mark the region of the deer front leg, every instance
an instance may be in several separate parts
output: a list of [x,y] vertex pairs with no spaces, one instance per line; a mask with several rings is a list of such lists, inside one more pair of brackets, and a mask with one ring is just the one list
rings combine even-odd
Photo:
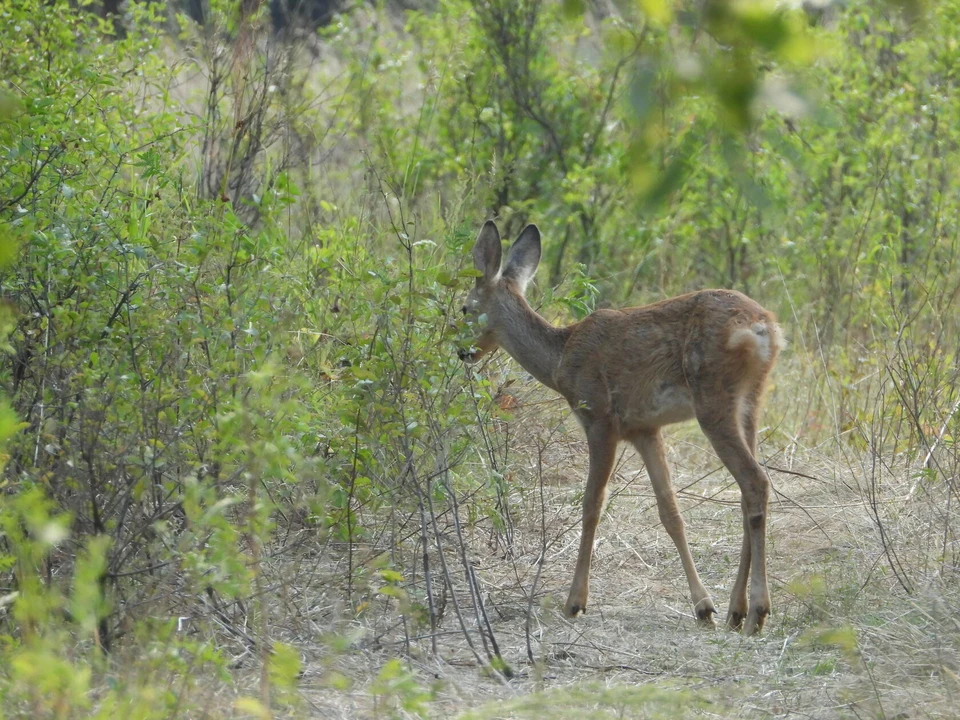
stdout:
[[613,467],[616,451],[617,439],[607,424],[594,424],[586,428],[589,452],[589,472],[583,500],[582,531],[576,567],[573,580],[565,607],[565,615],[572,618],[586,610],[589,591],[589,573],[596,530],[604,502],[606,486]]

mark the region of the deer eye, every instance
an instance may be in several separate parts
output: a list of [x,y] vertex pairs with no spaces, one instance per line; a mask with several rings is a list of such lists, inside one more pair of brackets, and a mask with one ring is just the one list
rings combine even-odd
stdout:
[[463,305],[461,309],[463,315],[466,315],[468,312],[468,307],[465,305]]

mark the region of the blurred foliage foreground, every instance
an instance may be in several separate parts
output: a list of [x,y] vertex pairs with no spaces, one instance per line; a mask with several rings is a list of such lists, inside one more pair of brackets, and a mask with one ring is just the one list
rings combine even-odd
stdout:
[[[473,279],[467,255],[480,220],[497,215],[510,236],[527,221],[538,222],[547,239],[539,302],[549,316],[566,321],[603,304],[637,303],[704,286],[736,286],[779,313],[791,336],[779,429],[769,442],[832,439],[839,451],[866,454],[915,477],[913,497],[936,508],[932,562],[912,563],[885,543],[889,565],[907,595],[936,578],[955,582],[960,552],[949,502],[957,497],[957,315],[960,208],[960,3],[904,8],[856,2],[806,13],[753,2],[674,3],[652,0],[597,9],[527,0],[443,0],[424,12],[358,6],[318,33],[275,32],[255,4],[211,1],[202,26],[177,13],[179,5],[129,3],[107,19],[88,2],[25,0],[0,6],[0,231],[4,472],[0,492],[0,712],[35,717],[169,717],[210,712],[196,678],[228,678],[236,666],[256,670],[259,689],[241,693],[234,710],[264,717],[293,702],[301,653],[275,630],[276,598],[298,594],[283,568],[296,557],[326,572],[328,595],[291,601],[352,615],[376,608],[397,620],[400,636],[435,638],[441,624],[461,633],[478,662],[508,677],[469,559],[474,528],[509,547],[513,523],[506,477],[524,462],[510,453],[508,402],[494,401],[499,374],[468,375],[453,352],[460,299]],[[399,663],[387,663],[372,692],[398,696],[403,712],[426,712],[426,697]],[[885,491],[878,473],[868,487],[879,497]]]

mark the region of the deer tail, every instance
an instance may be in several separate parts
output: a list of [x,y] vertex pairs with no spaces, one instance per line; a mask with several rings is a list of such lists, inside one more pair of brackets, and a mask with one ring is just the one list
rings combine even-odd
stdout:
[[765,319],[737,328],[731,332],[726,345],[728,350],[748,352],[758,363],[765,365],[771,364],[785,344],[783,333],[779,325],[772,319]]

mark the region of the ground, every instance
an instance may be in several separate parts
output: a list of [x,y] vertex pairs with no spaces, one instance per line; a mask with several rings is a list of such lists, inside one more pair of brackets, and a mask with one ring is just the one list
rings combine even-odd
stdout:
[[[745,637],[722,626],[738,559],[741,522],[737,489],[694,423],[675,426],[668,433],[670,460],[694,558],[720,613],[716,630],[698,628],[687,599],[687,586],[677,553],[658,520],[654,497],[638,457],[625,448],[615,471],[594,554],[588,614],[568,621],[561,611],[575,561],[586,448],[565,408],[545,391],[521,383],[514,387],[515,418],[493,431],[511,433],[510,521],[499,533],[482,521],[464,524],[460,543],[450,522],[441,529],[452,587],[456,587],[462,621],[448,596],[435,638],[392,598],[371,593],[358,612],[349,612],[341,585],[331,581],[345,566],[344,552],[331,542],[321,557],[280,562],[276,570],[289,578],[272,611],[273,635],[299,649],[304,663],[295,701],[296,716],[348,718],[409,716],[499,718],[689,717],[948,718],[960,715],[960,624],[954,609],[960,597],[944,552],[931,552],[944,515],[935,513],[935,495],[891,462],[880,475],[863,448],[845,447],[834,438],[813,447],[784,432],[785,416],[773,404],[789,400],[781,388],[768,410],[759,450],[775,488],[770,508],[768,562],[773,610],[761,637]],[[480,592],[486,617],[479,614],[458,556],[463,548]],[[513,677],[493,672],[486,659],[493,651],[491,633]]]

